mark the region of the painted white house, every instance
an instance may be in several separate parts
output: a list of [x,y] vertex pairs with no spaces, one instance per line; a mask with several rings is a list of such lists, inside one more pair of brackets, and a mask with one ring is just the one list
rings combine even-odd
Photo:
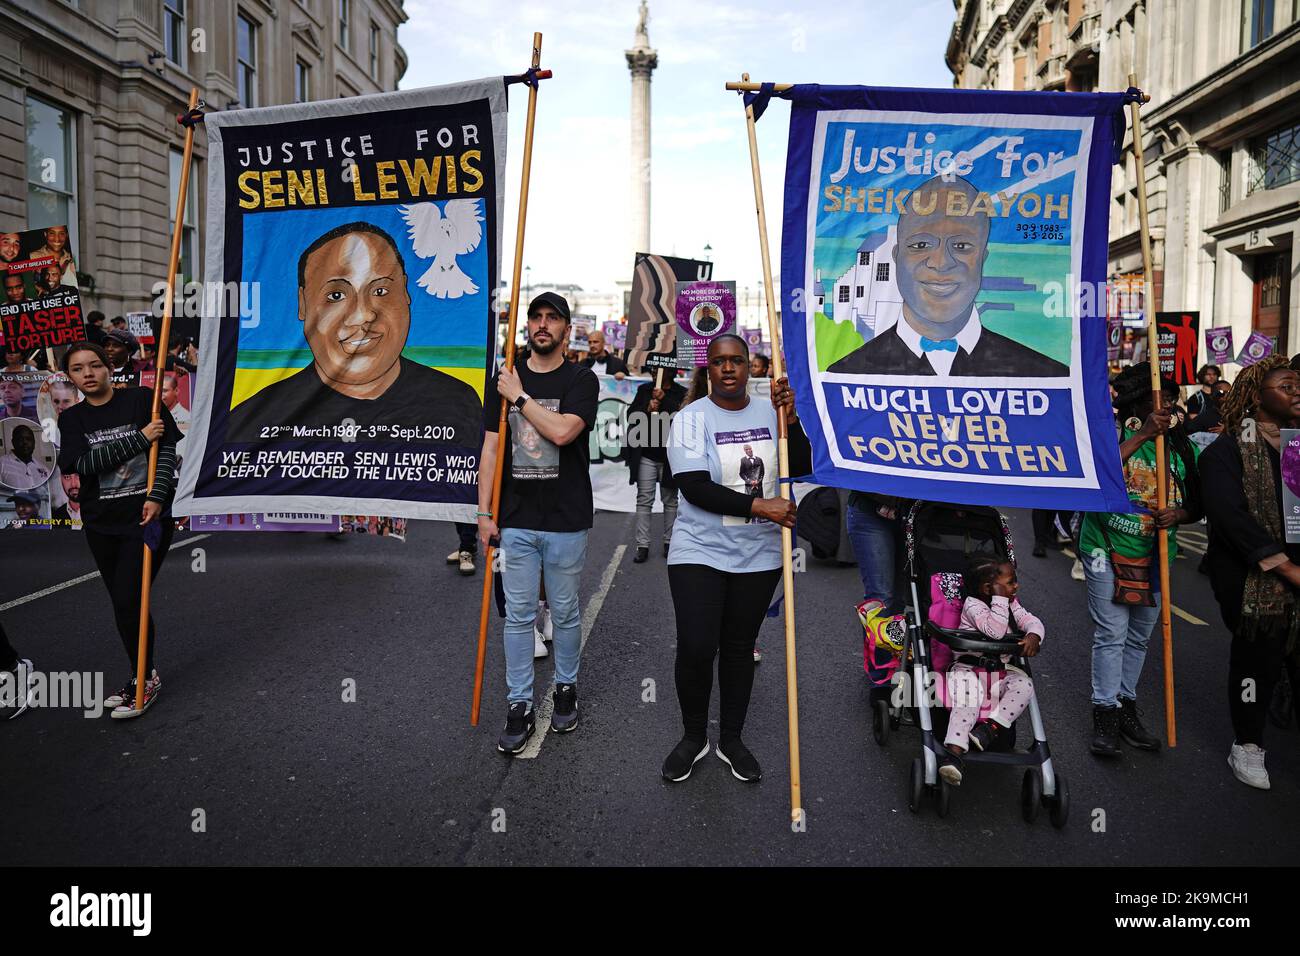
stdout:
[[885,230],[878,230],[868,234],[857,249],[853,265],[835,281],[831,306],[831,316],[836,323],[852,322],[856,330],[868,340],[876,334],[880,320],[886,315],[896,316],[898,309],[881,309],[886,303],[901,304],[902,300],[895,280],[893,254],[896,238],[896,227],[891,225]]

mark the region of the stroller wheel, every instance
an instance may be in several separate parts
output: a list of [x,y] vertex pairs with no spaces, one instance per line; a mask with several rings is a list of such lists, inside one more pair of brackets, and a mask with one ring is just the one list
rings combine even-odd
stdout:
[[1026,822],[1033,823],[1038,817],[1043,798],[1040,772],[1036,767],[1026,770],[1023,780],[1021,791],[1021,807],[1023,816]]
[[1049,819],[1054,828],[1060,829],[1064,827],[1068,819],[1070,806],[1068,785],[1065,779],[1061,774],[1055,776],[1056,794],[1050,798],[1043,798],[1049,809]]
[[878,745],[883,746],[887,745],[890,729],[889,704],[887,700],[878,700],[873,703],[872,724],[872,730],[875,741]]
[[915,813],[919,812],[924,794],[924,776],[925,770],[923,757],[916,757],[912,763],[909,778],[908,807],[911,812]]
[[947,781],[940,777],[934,791],[937,815],[941,818],[946,818],[950,811],[950,801],[953,788]]

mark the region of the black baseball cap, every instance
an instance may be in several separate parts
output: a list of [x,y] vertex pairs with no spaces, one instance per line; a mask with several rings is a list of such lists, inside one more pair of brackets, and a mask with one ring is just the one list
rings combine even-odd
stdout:
[[531,302],[528,307],[527,315],[530,316],[542,306],[549,306],[561,315],[567,323],[571,318],[570,306],[565,298],[557,293],[550,291],[538,294]]

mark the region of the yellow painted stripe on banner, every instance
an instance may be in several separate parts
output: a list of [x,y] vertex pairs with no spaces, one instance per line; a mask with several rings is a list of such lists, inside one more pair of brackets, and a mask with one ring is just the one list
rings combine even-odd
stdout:
[[[232,409],[266,387],[297,373],[301,369],[295,368],[245,369],[237,368],[235,374],[235,378],[232,393]],[[484,387],[483,374],[481,370],[461,367],[434,367],[443,372],[471,385],[482,402]]]

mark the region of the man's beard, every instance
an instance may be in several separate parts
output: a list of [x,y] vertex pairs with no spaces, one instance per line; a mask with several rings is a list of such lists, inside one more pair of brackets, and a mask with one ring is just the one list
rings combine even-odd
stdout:
[[555,351],[559,346],[559,340],[551,336],[549,344],[544,344],[537,342],[535,338],[530,338],[529,343],[531,348],[536,354],[547,355]]

